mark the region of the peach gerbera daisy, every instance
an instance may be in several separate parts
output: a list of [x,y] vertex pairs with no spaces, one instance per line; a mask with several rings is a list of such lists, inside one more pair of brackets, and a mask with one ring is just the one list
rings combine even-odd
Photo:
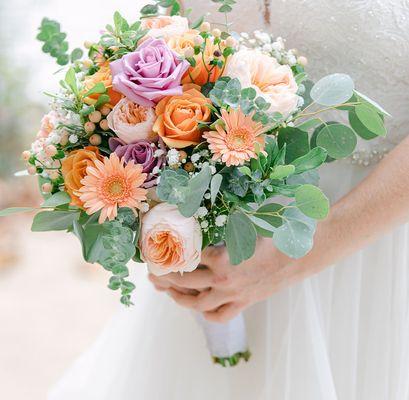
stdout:
[[105,157],[103,161],[95,160],[93,165],[87,167],[86,171],[86,175],[81,181],[83,186],[78,190],[78,195],[83,203],[85,209],[88,214],[92,214],[100,210],[99,223],[103,223],[106,219],[113,220],[117,215],[117,208],[122,207],[139,208],[142,201],[146,200],[147,189],[140,188],[148,175],[142,172],[142,166],[131,161],[125,166],[123,161],[119,159],[115,153],[112,153],[109,158]]
[[232,109],[228,113],[224,108],[221,112],[225,127],[220,124],[216,124],[216,131],[209,131],[204,133],[203,136],[209,144],[209,148],[213,155],[213,160],[221,159],[227,166],[236,165],[243,165],[245,162],[257,157],[256,152],[264,150],[265,141],[262,135],[265,129],[261,123],[252,120],[252,115],[246,115],[239,109]]

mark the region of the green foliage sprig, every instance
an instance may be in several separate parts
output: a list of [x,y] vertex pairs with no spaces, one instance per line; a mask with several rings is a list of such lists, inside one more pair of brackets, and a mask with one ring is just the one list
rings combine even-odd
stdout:
[[67,34],[62,32],[61,31],[59,22],[46,18],[44,18],[41,23],[37,37],[38,40],[44,43],[42,47],[43,52],[46,53],[55,58],[57,63],[62,66],[66,65],[70,62],[74,62],[83,56],[83,51],[79,48],[73,49],[69,54],[69,45],[66,40]]
[[270,104],[262,97],[257,95],[256,90],[250,87],[242,89],[240,81],[236,78],[232,79],[228,77],[221,77],[214,85],[209,94],[209,98],[216,107],[225,108],[233,107],[234,108],[240,107],[243,112],[248,115],[253,113],[253,120],[261,123],[266,126],[270,126],[272,129],[283,120],[283,116],[279,113],[269,113]]
[[166,9],[170,10],[170,15],[172,16],[181,14],[182,8],[180,2],[177,0],[154,0],[156,4],[149,4],[144,6],[140,11],[143,17],[150,17],[159,15],[160,7]]
[[[107,32],[102,35],[99,44],[104,50],[104,56],[108,59],[113,60],[119,58],[128,53],[136,49],[138,41],[148,32],[141,28],[141,21],[137,21],[133,23],[129,23],[117,10],[114,14],[114,25],[110,24],[106,25]],[[90,49],[90,55],[99,50],[94,47],[95,46]]]
[[220,5],[220,7],[218,9],[219,12],[224,13],[228,13],[232,11],[233,9],[233,7],[232,6],[236,4],[236,1],[234,0],[211,0],[215,3],[219,3]]

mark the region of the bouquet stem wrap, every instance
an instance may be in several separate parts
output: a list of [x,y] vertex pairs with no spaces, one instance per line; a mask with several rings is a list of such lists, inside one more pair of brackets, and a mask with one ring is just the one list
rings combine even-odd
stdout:
[[241,359],[248,361],[251,355],[248,349],[246,328],[244,320],[243,314],[239,314],[238,316],[226,323],[216,323],[207,321],[201,313],[196,313],[196,318],[199,324],[202,328],[205,335],[208,348],[215,363],[219,364],[225,367],[230,366],[234,366],[238,364]]

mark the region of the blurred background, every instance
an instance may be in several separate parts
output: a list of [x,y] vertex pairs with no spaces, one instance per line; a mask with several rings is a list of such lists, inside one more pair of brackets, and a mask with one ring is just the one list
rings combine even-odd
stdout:
[[[120,305],[116,293],[110,292],[106,287],[108,276],[101,267],[85,264],[82,258],[79,244],[74,236],[63,233],[30,233],[32,214],[0,218],[0,376],[1,398],[13,400],[44,400],[48,389],[62,374],[65,369],[92,343],[105,324]],[[0,41],[1,45],[0,76],[0,209],[12,206],[38,206],[41,201],[36,185],[36,179],[31,177],[15,177],[13,173],[26,167],[20,157],[22,151],[30,146],[39,127],[41,117],[47,110],[48,98],[42,93],[56,91],[61,74],[53,75],[59,68],[52,58],[41,52],[41,44],[35,39],[41,20],[45,16],[60,22],[62,31],[67,33],[70,49],[81,45],[86,40],[97,40],[98,31],[111,21],[113,13],[117,9],[131,20],[136,18],[144,0],[98,1],[64,0],[0,0]]]

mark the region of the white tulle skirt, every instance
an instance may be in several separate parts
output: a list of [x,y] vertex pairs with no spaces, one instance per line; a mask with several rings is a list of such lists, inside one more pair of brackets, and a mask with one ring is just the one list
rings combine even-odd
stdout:
[[[245,313],[252,356],[250,362],[228,369],[212,364],[202,332],[190,312],[175,305],[169,297],[155,292],[147,280],[144,266],[135,265],[135,280],[137,284],[134,307],[119,312],[89,350],[79,359],[50,393],[49,400],[317,400],[409,400],[409,226],[405,225],[383,237],[375,243],[338,264],[307,280],[275,295],[270,299],[251,308]],[[352,188],[369,170],[339,163],[327,166],[322,175],[322,186],[335,200]]]

